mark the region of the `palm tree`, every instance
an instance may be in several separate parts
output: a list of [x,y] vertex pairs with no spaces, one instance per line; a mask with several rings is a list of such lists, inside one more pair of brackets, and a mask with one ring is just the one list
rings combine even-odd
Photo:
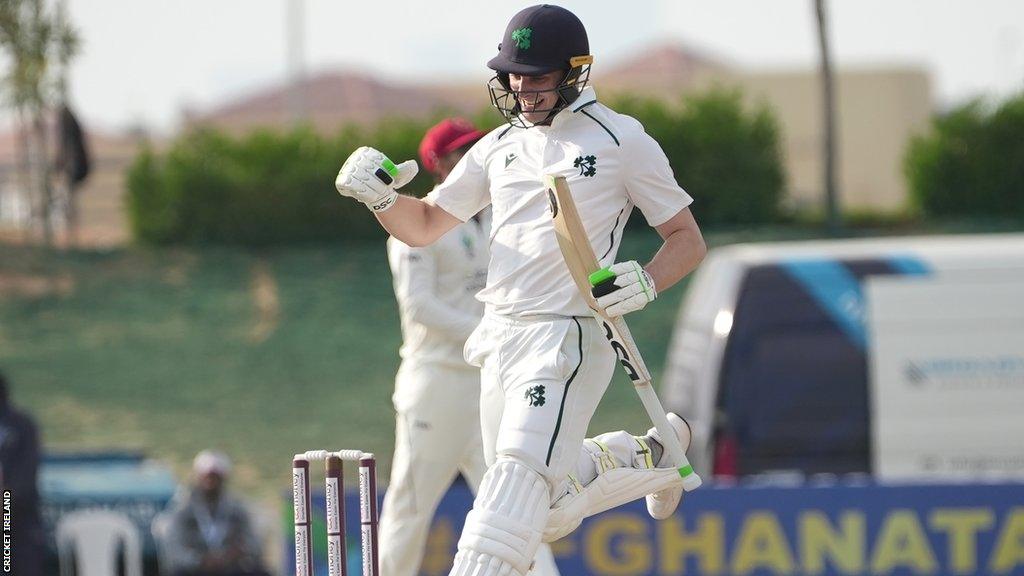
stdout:
[[3,79],[5,96],[8,104],[13,108],[22,127],[20,143],[22,147],[23,168],[33,197],[33,219],[42,229],[44,239],[48,245],[52,242],[52,228],[49,216],[53,199],[50,184],[50,164],[47,145],[45,115],[56,95],[56,86],[59,80],[54,72],[60,68],[56,65],[66,65],[77,51],[79,41],[76,33],[65,20],[61,10],[48,9],[44,0],[1,0],[0,5],[0,46],[8,58],[8,69]]
[[839,201],[835,167],[836,147],[835,106],[834,83],[830,51],[825,0],[815,0],[820,54],[820,71],[823,89],[824,133],[823,151],[824,165],[824,180],[826,196],[826,214],[828,230],[833,235],[838,234],[841,226]]

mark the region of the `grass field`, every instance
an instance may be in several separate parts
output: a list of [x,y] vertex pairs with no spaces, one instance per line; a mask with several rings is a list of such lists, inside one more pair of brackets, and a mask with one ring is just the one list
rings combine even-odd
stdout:
[[[383,244],[375,245],[295,247],[256,251],[229,248],[58,252],[11,245],[0,246],[0,367],[13,383],[13,399],[38,417],[47,450],[136,449],[171,463],[184,475],[192,454],[211,445],[225,449],[236,461],[235,485],[257,497],[277,497],[289,483],[289,457],[298,450],[323,447],[356,447],[377,452],[386,479],[393,440],[393,413],[390,401],[400,336]],[[657,379],[684,288],[669,290],[643,312],[630,316],[629,323]],[[591,426],[592,433],[616,429],[643,431],[650,425],[625,376],[617,374]],[[647,259],[658,243],[653,232],[630,231],[619,258]],[[736,241],[810,236],[809,232],[709,234],[709,244],[718,245]]]

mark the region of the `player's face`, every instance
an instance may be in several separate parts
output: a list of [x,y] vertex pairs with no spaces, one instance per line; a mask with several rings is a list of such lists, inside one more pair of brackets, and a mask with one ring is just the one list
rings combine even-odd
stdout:
[[565,74],[562,70],[536,76],[529,76],[514,74],[509,74],[509,80],[510,88],[515,92],[523,116],[531,123],[541,122],[546,118],[550,110],[558,104],[558,95],[554,90],[559,84]]
[[224,479],[222,475],[215,473],[207,473],[199,476],[197,480],[197,485],[202,493],[208,496],[213,497],[219,494],[224,484]]

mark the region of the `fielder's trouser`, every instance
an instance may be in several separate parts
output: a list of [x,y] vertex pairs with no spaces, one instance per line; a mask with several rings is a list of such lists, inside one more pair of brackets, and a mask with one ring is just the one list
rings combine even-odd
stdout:
[[481,421],[485,457],[489,466],[463,532],[452,574],[456,576],[526,574],[539,546],[552,502],[566,492],[567,479],[577,466],[588,425],[615,369],[615,356],[593,318],[539,317],[523,320],[487,315],[466,344],[466,360],[482,368]]
[[390,480],[383,504],[380,522],[380,557],[381,573],[390,576],[415,576],[419,571],[431,522],[437,506],[457,473],[461,472],[475,493],[485,470],[478,417],[480,377],[478,370],[470,366],[459,368],[430,364],[416,364],[405,362],[398,373],[394,398],[396,410],[396,440]]

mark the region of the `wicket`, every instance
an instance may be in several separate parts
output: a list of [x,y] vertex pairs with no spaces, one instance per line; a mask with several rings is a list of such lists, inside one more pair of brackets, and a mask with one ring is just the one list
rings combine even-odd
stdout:
[[295,534],[296,576],[314,576],[314,567],[312,547],[312,516],[310,482],[310,462],[325,460],[325,486],[327,541],[329,576],[347,576],[345,537],[345,519],[343,461],[358,461],[360,502],[362,569],[362,576],[379,576],[377,488],[375,461],[374,455],[357,450],[341,450],[333,452],[322,450],[314,450],[294,455],[292,473]]

